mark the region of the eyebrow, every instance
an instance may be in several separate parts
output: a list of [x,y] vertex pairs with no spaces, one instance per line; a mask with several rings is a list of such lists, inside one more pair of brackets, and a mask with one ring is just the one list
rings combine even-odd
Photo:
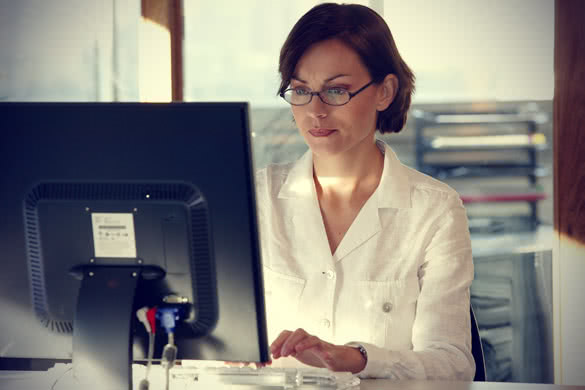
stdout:
[[[347,76],[351,76],[348,74],[338,74],[334,76],[326,79],[325,78],[324,83],[329,82],[337,78]],[[307,81],[301,79],[294,75],[291,78],[303,83],[307,83]]]

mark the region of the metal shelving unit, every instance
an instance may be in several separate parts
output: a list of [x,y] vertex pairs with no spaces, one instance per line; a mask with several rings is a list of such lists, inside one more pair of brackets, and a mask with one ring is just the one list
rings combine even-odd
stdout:
[[[541,112],[522,113],[518,112],[438,112],[414,110],[415,122],[416,165],[418,170],[445,181],[458,180],[459,186],[454,185],[466,205],[500,206],[504,204],[521,203],[528,205],[528,212],[511,215],[476,216],[468,207],[471,232],[493,232],[509,230],[535,230],[539,223],[537,203],[547,196],[537,182],[539,178],[548,175],[548,170],[537,162],[538,152],[548,147],[545,135],[538,132],[538,126],[548,121],[547,115]],[[486,179],[495,177],[508,178],[506,186],[492,186]],[[514,185],[510,185],[510,179],[517,179]]]

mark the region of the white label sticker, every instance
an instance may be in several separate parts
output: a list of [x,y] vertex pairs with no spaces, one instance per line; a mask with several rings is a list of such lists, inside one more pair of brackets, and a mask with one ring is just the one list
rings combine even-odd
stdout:
[[129,213],[92,213],[92,223],[95,253],[95,257],[136,258],[136,246],[133,214]]

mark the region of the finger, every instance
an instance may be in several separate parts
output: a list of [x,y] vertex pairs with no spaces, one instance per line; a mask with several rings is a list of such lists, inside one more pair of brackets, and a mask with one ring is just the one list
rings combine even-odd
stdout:
[[281,356],[288,356],[295,351],[296,344],[311,336],[304,329],[300,328],[291,334],[282,346],[281,351]]
[[250,362],[244,362],[228,361],[224,361],[224,364],[228,366],[235,367],[245,367],[251,364]]
[[275,360],[281,356],[280,352],[283,344],[293,332],[287,330],[283,330],[279,335],[273,342],[270,347],[270,350],[272,354],[272,356]]
[[248,367],[250,366],[257,369],[269,365],[271,365],[272,361],[264,362],[242,362],[228,361],[224,361],[223,363],[228,366],[233,367]]
[[294,349],[296,353],[300,353],[310,348],[317,347],[323,342],[322,340],[315,336],[310,336],[296,344],[295,348]]
[[253,365],[256,369],[271,365],[272,361],[267,361],[269,362],[256,362],[252,363]]

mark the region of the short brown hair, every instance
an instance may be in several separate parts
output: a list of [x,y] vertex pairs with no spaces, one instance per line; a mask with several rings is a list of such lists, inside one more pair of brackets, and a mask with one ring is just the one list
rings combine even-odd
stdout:
[[330,39],[338,39],[351,48],[357,53],[368,70],[375,83],[381,83],[388,74],[395,74],[399,82],[399,89],[393,101],[387,109],[378,113],[376,127],[381,133],[392,132],[400,132],[405,124],[411,101],[411,96],[414,90],[414,74],[402,59],[399,53],[389,28],[381,16],[371,9],[365,6],[354,4],[323,3],[314,7],[299,19],[290,32],[280,51],[279,66],[281,81],[278,94],[282,93],[289,85],[297,64],[304,52],[313,44]]

